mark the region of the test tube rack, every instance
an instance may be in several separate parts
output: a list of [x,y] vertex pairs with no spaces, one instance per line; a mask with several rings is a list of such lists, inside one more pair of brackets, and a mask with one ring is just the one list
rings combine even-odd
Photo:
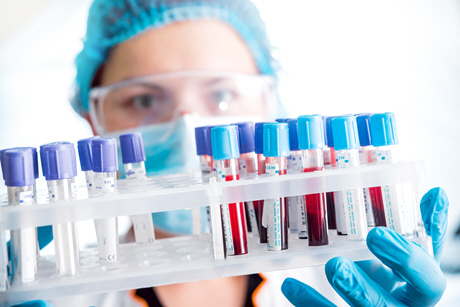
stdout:
[[[342,256],[355,261],[375,258],[363,242],[351,242],[344,236],[337,236],[335,231],[329,230],[329,246],[310,247],[307,240],[301,240],[290,233],[289,249],[277,252],[268,251],[266,244],[260,244],[257,237],[248,237],[249,254],[224,258],[222,236],[207,233],[197,236],[186,236],[157,240],[154,244],[140,245],[133,243],[121,244],[119,262],[114,264],[99,263],[97,247],[80,251],[80,274],[68,277],[56,277],[54,256],[39,257],[36,281],[25,284],[13,284],[6,291],[0,292],[0,305],[10,305],[36,299],[47,300],[58,297],[125,290],[201,280],[321,265],[325,264],[331,257]],[[163,176],[149,177],[145,185],[132,187],[124,180],[119,180],[117,194],[89,197],[85,186],[77,187],[77,199],[67,202],[49,203],[44,192],[34,207],[6,206],[6,196],[2,194],[0,212],[0,231],[73,222],[172,210],[209,206],[219,212],[220,204],[318,193],[387,185],[410,184],[413,203],[418,205],[420,198],[419,184],[425,177],[423,161],[410,161],[383,165],[364,165],[351,169],[327,169],[323,172],[292,174],[268,178],[260,177],[228,182],[217,182],[211,177],[202,177],[196,174],[178,174]],[[425,232],[418,208],[416,214],[416,230],[410,238],[430,252],[432,240]]]

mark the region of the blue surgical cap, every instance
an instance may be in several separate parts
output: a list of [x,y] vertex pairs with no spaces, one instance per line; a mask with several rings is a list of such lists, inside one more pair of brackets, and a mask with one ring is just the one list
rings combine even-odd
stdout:
[[88,101],[91,84],[94,76],[98,69],[106,62],[110,50],[114,45],[119,44],[146,30],[157,28],[179,21],[202,19],[216,19],[224,22],[232,26],[245,42],[251,52],[260,73],[276,77],[278,66],[277,62],[272,56],[273,48],[268,38],[265,26],[255,5],[249,0],[144,0],[95,0],[90,9],[88,19],[86,36],[83,49],[76,58],[76,92],[72,102],[73,108],[79,113],[83,115],[89,111]]

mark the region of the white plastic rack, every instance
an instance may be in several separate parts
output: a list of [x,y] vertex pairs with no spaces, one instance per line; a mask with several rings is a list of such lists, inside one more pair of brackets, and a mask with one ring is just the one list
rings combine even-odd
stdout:
[[[224,259],[222,236],[207,234],[158,240],[150,245],[120,244],[120,261],[115,264],[100,263],[97,256],[97,248],[80,251],[80,270],[78,275],[69,277],[56,277],[54,256],[39,257],[36,281],[25,284],[12,285],[5,291],[0,293],[0,305],[9,305],[36,299],[50,299],[58,297],[132,289],[192,281],[320,265],[324,264],[332,257],[343,256],[355,261],[374,258],[364,242],[351,242],[344,236],[337,236],[335,231],[329,231],[329,246],[309,247],[308,242],[291,235],[289,239],[289,249],[278,252],[268,251],[266,245],[258,243],[258,238],[248,237],[249,254],[241,256],[230,256]],[[236,181],[218,183],[211,177],[202,177],[196,174],[180,174],[152,177],[142,186],[130,186],[123,180],[119,180],[117,193],[111,195],[88,197],[85,187],[78,187],[76,201],[49,203],[45,193],[39,194],[37,205],[25,207],[17,206],[7,206],[6,195],[2,195],[0,213],[0,231],[111,217],[207,206],[218,210],[220,204],[344,190],[348,189],[401,184],[410,184],[412,192],[411,202],[419,204],[419,183],[425,178],[423,161],[411,161],[384,165],[364,165],[354,169],[328,169],[323,172],[296,174],[266,178],[262,177]],[[425,233],[418,208],[415,218],[417,226],[411,239],[430,251],[431,239]]]

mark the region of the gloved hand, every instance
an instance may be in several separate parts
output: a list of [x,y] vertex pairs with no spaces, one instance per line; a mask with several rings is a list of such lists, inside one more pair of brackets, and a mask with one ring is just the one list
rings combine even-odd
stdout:
[[53,307],[50,303],[40,300],[33,300],[35,301],[31,301],[17,305],[12,306],[14,307]]
[[[369,249],[385,266],[376,264],[378,260],[362,261],[355,263],[343,257],[337,257],[329,260],[325,267],[326,276],[331,285],[346,302],[352,306],[433,306],[439,301],[446,287],[446,281],[436,260],[440,259],[443,246],[446,240],[448,201],[446,194],[441,188],[434,188],[424,195],[420,205],[422,216],[427,233],[432,236],[434,258],[418,245],[405,239],[395,232],[385,227],[378,227],[371,230],[367,237],[367,244]],[[288,277],[282,285],[281,290],[288,300],[295,306],[335,306],[310,286]]]

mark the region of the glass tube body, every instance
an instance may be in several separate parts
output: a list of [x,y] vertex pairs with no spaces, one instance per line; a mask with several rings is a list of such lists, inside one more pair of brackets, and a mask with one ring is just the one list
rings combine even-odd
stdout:
[[206,155],[206,154],[204,155],[199,155],[200,165],[201,170],[203,174],[206,174],[212,172],[213,169],[212,164],[212,156]]
[[[37,273],[36,244],[37,240],[36,235],[36,230],[33,226],[29,228],[11,230],[10,248],[11,250],[11,272],[13,284],[20,283],[27,283],[35,280],[35,274]],[[29,186],[19,187],[7,187],[8,199],[9,206],[24,206],[33,205],[35,201],[34,196],[33,185]]]
[[[78,273],[79,263],[79,254],[78,239],[77,224],[73,222],[57,224],[52,226],[55,249],[56,267],[57,275],[61,276],[74,275]],[[69,201],[75,198],[74,178],[68,178],[70,179],[54,180],[47,180],[50,203],[61,201]]]
[[[239,173],[242,178],[248,178],[255,177],[258,173],[258,166],[257,155],[253,152],[249,152],[240,154],[238,161],[239,165]],[[259,203],[256,201],[249,201],[244,203],[246,208],[247,216],[248,228],[254,237],[259,237],[259,223],[258,219]]]
[[[259,201],[254,201],[254,206],[258,208],[259,231],[259,242],[262,243],[267,243],[267,228],[265,228],[262,224],[263,213],[264,205],[264,200],[257,200]],[[264,154],[257,154],[258,172],[259,176],[263,174],[265,174],[265,168],[266,160],[265,156],[262,155]]]
[[[336,223],[336,216],[335,207],[334,196],[334,192],[327,192],[326,195],[327,211],[328,229],[335,229],[337,228]],[[323,157],[324,165],[328,165],[332,166],[331,157],[331,149],[327,146],[326,145],[323,149]]]
[[[247,242],[247,237],[246,218],[244,204],[240,202],[238,203],[222,204],[221,206],[225,243],[226,253],[228,255],[242,255],[248,253]],[[218,181],[230,181],[239,180],[238,161],[237,159],[230,159],[228,160],[219,160],[219,168],[217,176]]]
[[[119,242],[117,218],[112,216],[111,218],[101,219],[97,220],[98,230],[99,260],[103,262],[114,262],[118,261],[119,251]],[[94,172],[94,177],[95,194],[101,194],[108,195],[115,192],[117,189],[117,181],[116,172]]]
[[[326,198],[325,193],[318,193],[316,194],[310,194],[305,196],[306,211],[308,231],[308,238],[309,246],[317,246],[328,245],[328,226],[327,221]],[[324,166],[323,153],[322,149],[313,149],[309,150],[302,150],[302,162],[303,172],[324,171]]]
[[[268,250],[273,251],[288,249],[288,218],[287,197],[282,197],[278,199],[268,199],[264,201],[263,216],[263,223],[267,229],[267,242]],[[287,157],[266,157],[266,161],[265,168],[267,176],[287,175]]]
[[[132,217],[134,232],[135,236],[135,240],[137,244],[142,244],[153,243],[155,240],[155,236],[152,215],[149,213],[130,216]],[[124,164],[125,171],[126,177],[128,184],[134,186],[145,185],[146,181],[146,174],[145,165],[143,161],[136,163],[130,163]]]
[[[363,190],[361,189],[349,189],[341,192],[346,220],[346,229],[349,241],[358,241],[365,240],[367,233],[367,225],[364,201]],[[349,149],[347,150],[336,150],[337,167],[341,168],[351,168],[359,166],[359,154],[358,149]],[[337,204],[337,197],[336,202]]]
[[[289,228],[290,232],[298,234],[299,239],[308,239],[307,221],[306,216],[305,198],[302,194],[301,196],[297,196],[289,197],[287,199],[289,223]],[[302,163],[302,153],[300,150],[290,151],[290,157],[287,158],[287,173],[299,173],[303,172]]]
[[[366,215],[368,227],[372,227],[375,226],[373,207],[372,202],[372,198],[370,194],[370,189],[368,188],[363,188],[363,192],[365,205]],[[371,163],[371,159],[372,153],[375,150],[373,146],[363,146],[359,148],[359,154],[360,164],[362,165]]]

